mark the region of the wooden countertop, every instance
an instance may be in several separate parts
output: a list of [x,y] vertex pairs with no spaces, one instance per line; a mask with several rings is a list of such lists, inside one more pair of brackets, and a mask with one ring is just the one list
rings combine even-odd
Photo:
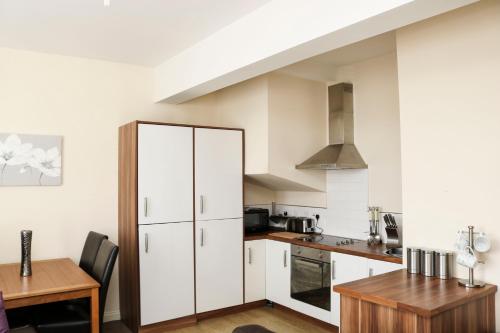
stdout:
[[323,235],[324,239],[324,243],[313,243],[300,240],[276,236],[276,231],[268,231],[270,232],[256,233],[258,234],[245,235],[244,240],[247,241],[262,239],[267,239],[285,242],[297,245],[320,249],[326,251],[342,253],[357,256],[400,264],[402,264],[402,259],[385,254],[386,246],[383,244],[375,246],[368,246],[366,242],[364,241],[348,245],[343,245],[339,246],[328,244],[334,242],[328,242],[329,238],[333,240],[333,236]]
[[410,274],[404,269],[400,270],[335,286],[334,285],[333,290],[343,295],[360,299],[369,302],[382,305],[387,307],[409,311],[424,317],[431,317],[450,309],[466,303],[497,291],[497,286],[488,284],[483,288],[475,288],[467,289],[458,285],[457,279],[442,280],[438,278],[431,278],[423,276],[419,274]]

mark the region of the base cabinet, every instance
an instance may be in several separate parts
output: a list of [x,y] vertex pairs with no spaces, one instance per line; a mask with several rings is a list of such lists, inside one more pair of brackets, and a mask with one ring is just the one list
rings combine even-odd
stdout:
[[[367,258],[333,252],[331,254],[331,261],[332,279],[331,281],[332,287],[336,285],[368,277],[367,270]],[[332,291],[331,321],[332,325],[340,326],[340,294]]]
[[245,303],[248,303],[266,299],[266,240],[245,241]]
[[290,253],[291,249],[290,244],[278,241],[266,240],[266,298],[271,301],[285,306],[290,307],[291,303],[290,290],[290,278],[291,274],[290,265]]
[[367,260],[368,270],[368,274],[369,276],[373,276],[382,274],[398,270],[404,268],[402,264],[399,264],[388,262],[377,260],[369,259]]

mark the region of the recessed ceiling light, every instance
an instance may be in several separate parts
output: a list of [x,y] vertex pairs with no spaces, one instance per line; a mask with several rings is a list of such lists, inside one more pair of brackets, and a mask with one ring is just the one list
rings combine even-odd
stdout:
[[110,1],[112,0],[104,0],[104,5],[105,7],[109,7],[110,5]]

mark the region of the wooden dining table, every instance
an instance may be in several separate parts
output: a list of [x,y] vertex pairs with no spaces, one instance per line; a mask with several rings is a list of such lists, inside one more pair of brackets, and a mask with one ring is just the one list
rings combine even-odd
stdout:
[[92,278],[69,258],[34,261],[32,263],[32,276],[26,277],[20,277],[20,263],[0,264],[0,290],[3,294],[6,309],[16,308],[59,301],[90,297],[91,333],[99,333],[99,283]]

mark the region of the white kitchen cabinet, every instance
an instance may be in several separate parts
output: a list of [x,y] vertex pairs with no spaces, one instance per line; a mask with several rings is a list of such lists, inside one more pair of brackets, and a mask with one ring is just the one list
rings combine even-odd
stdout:
[[245,241],[245,303],[266,299],[266,240]]
[[[333,252],[331,254],[332,287],[336,285],[368,277],[367,268],[367,258]],[[332,292],[331,312],[332,324],[338,326],[340,325],[340,293]]]
[[243,220],[240,218],[233,219],[202,221],[197,221],[195,229],[196,255],[196,309],[198,313],[224,308],[241,304],[243,304]]
[[382,261],[378,260],[369,259],[367,260],[368,272],[368,276],[373,276],[382,274],[390,272],[404,268],[403,267],[403,265],[389,262]]
[[243,136],[242,131],[236,130],[209,129],[204,128],[195,128],[195,209],[197,221],[243,217],[243,200],[242,193],[243,179]]
[[291,304],[291,298],[290,293],[291,289],[290,284],[291,272],[290,265],[291,253],[291,248],[289,243],[267,240],[266,243],[266,298],[271,301],[289,307]]
[[195,314],[194,300],[194,265],[193,242],[193,222],[188,222],[178,223],[139,225],[139,247],[141,326]]
[[193,128],[188,127],[145,124],[138,124],[138,158],[137,162],[138,168],[138,194],[137,199],[139,224],[148,224],[187,221],[193,221]]

